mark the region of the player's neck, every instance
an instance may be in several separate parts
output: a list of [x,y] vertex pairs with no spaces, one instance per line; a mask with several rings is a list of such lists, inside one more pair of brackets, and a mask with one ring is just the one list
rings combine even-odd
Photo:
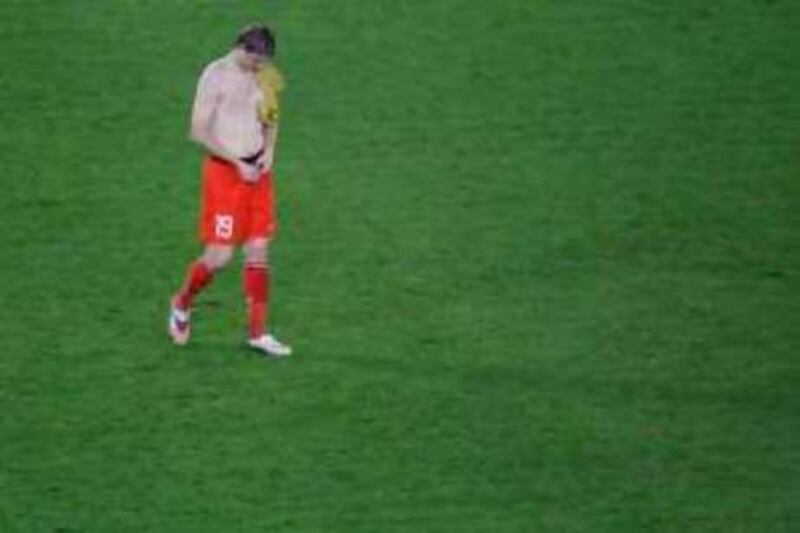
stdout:
[[242,74],[252,74],[256,71],[246,66],[246,65],[242,59],[240,49],[233,49],[227,54],[226,59],[229,65],[235,69],[238,72]]

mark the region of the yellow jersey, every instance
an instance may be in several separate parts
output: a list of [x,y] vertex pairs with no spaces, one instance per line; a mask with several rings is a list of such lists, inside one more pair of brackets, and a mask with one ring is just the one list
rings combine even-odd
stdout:
[[282,75],[275,65],[270,63],[261,67],[256,74],[256,80],[263,94],[263,98],[259,104],[258,115],[261,122],[266,126],[275,126],[279,118],[279,93],[285,88],[285,81]]

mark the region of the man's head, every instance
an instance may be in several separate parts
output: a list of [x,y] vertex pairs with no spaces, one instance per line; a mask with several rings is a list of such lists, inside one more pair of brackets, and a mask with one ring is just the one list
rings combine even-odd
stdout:
[[257,69],[259,65],[274,58],[276,49],[275,37],[272,31],[267,26],[261,25],[249,25],[242,30],[238,35],[234,44],[238,54],[238,58],[240,65],[244,68],[252,70]]

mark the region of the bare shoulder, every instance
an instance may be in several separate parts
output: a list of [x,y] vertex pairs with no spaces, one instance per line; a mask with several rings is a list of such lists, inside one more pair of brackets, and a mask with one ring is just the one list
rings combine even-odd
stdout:
[[215,60],[205,66],[200,77],[201,84],[217,86],[223,83],[227,70],[227,63],[224,57]]

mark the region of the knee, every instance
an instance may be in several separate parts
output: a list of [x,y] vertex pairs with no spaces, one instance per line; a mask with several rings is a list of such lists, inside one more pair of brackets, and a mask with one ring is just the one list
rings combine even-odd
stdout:
[[262,265],[266,266],[268,262],[268,255],[265,249],[255,250],[247,251],[244,258],[245,264],[250,265]]
[[244,259],[246,264],[253,265],[267,265],[268,259],[268,248],[266,243],[259,243],[245,246],[244,253]]
[[210,247],[205,250],[202,259],[207,267],[213,271],[218,271],[223,269],[231,262],[233,255],[233,251],[232,247]]

